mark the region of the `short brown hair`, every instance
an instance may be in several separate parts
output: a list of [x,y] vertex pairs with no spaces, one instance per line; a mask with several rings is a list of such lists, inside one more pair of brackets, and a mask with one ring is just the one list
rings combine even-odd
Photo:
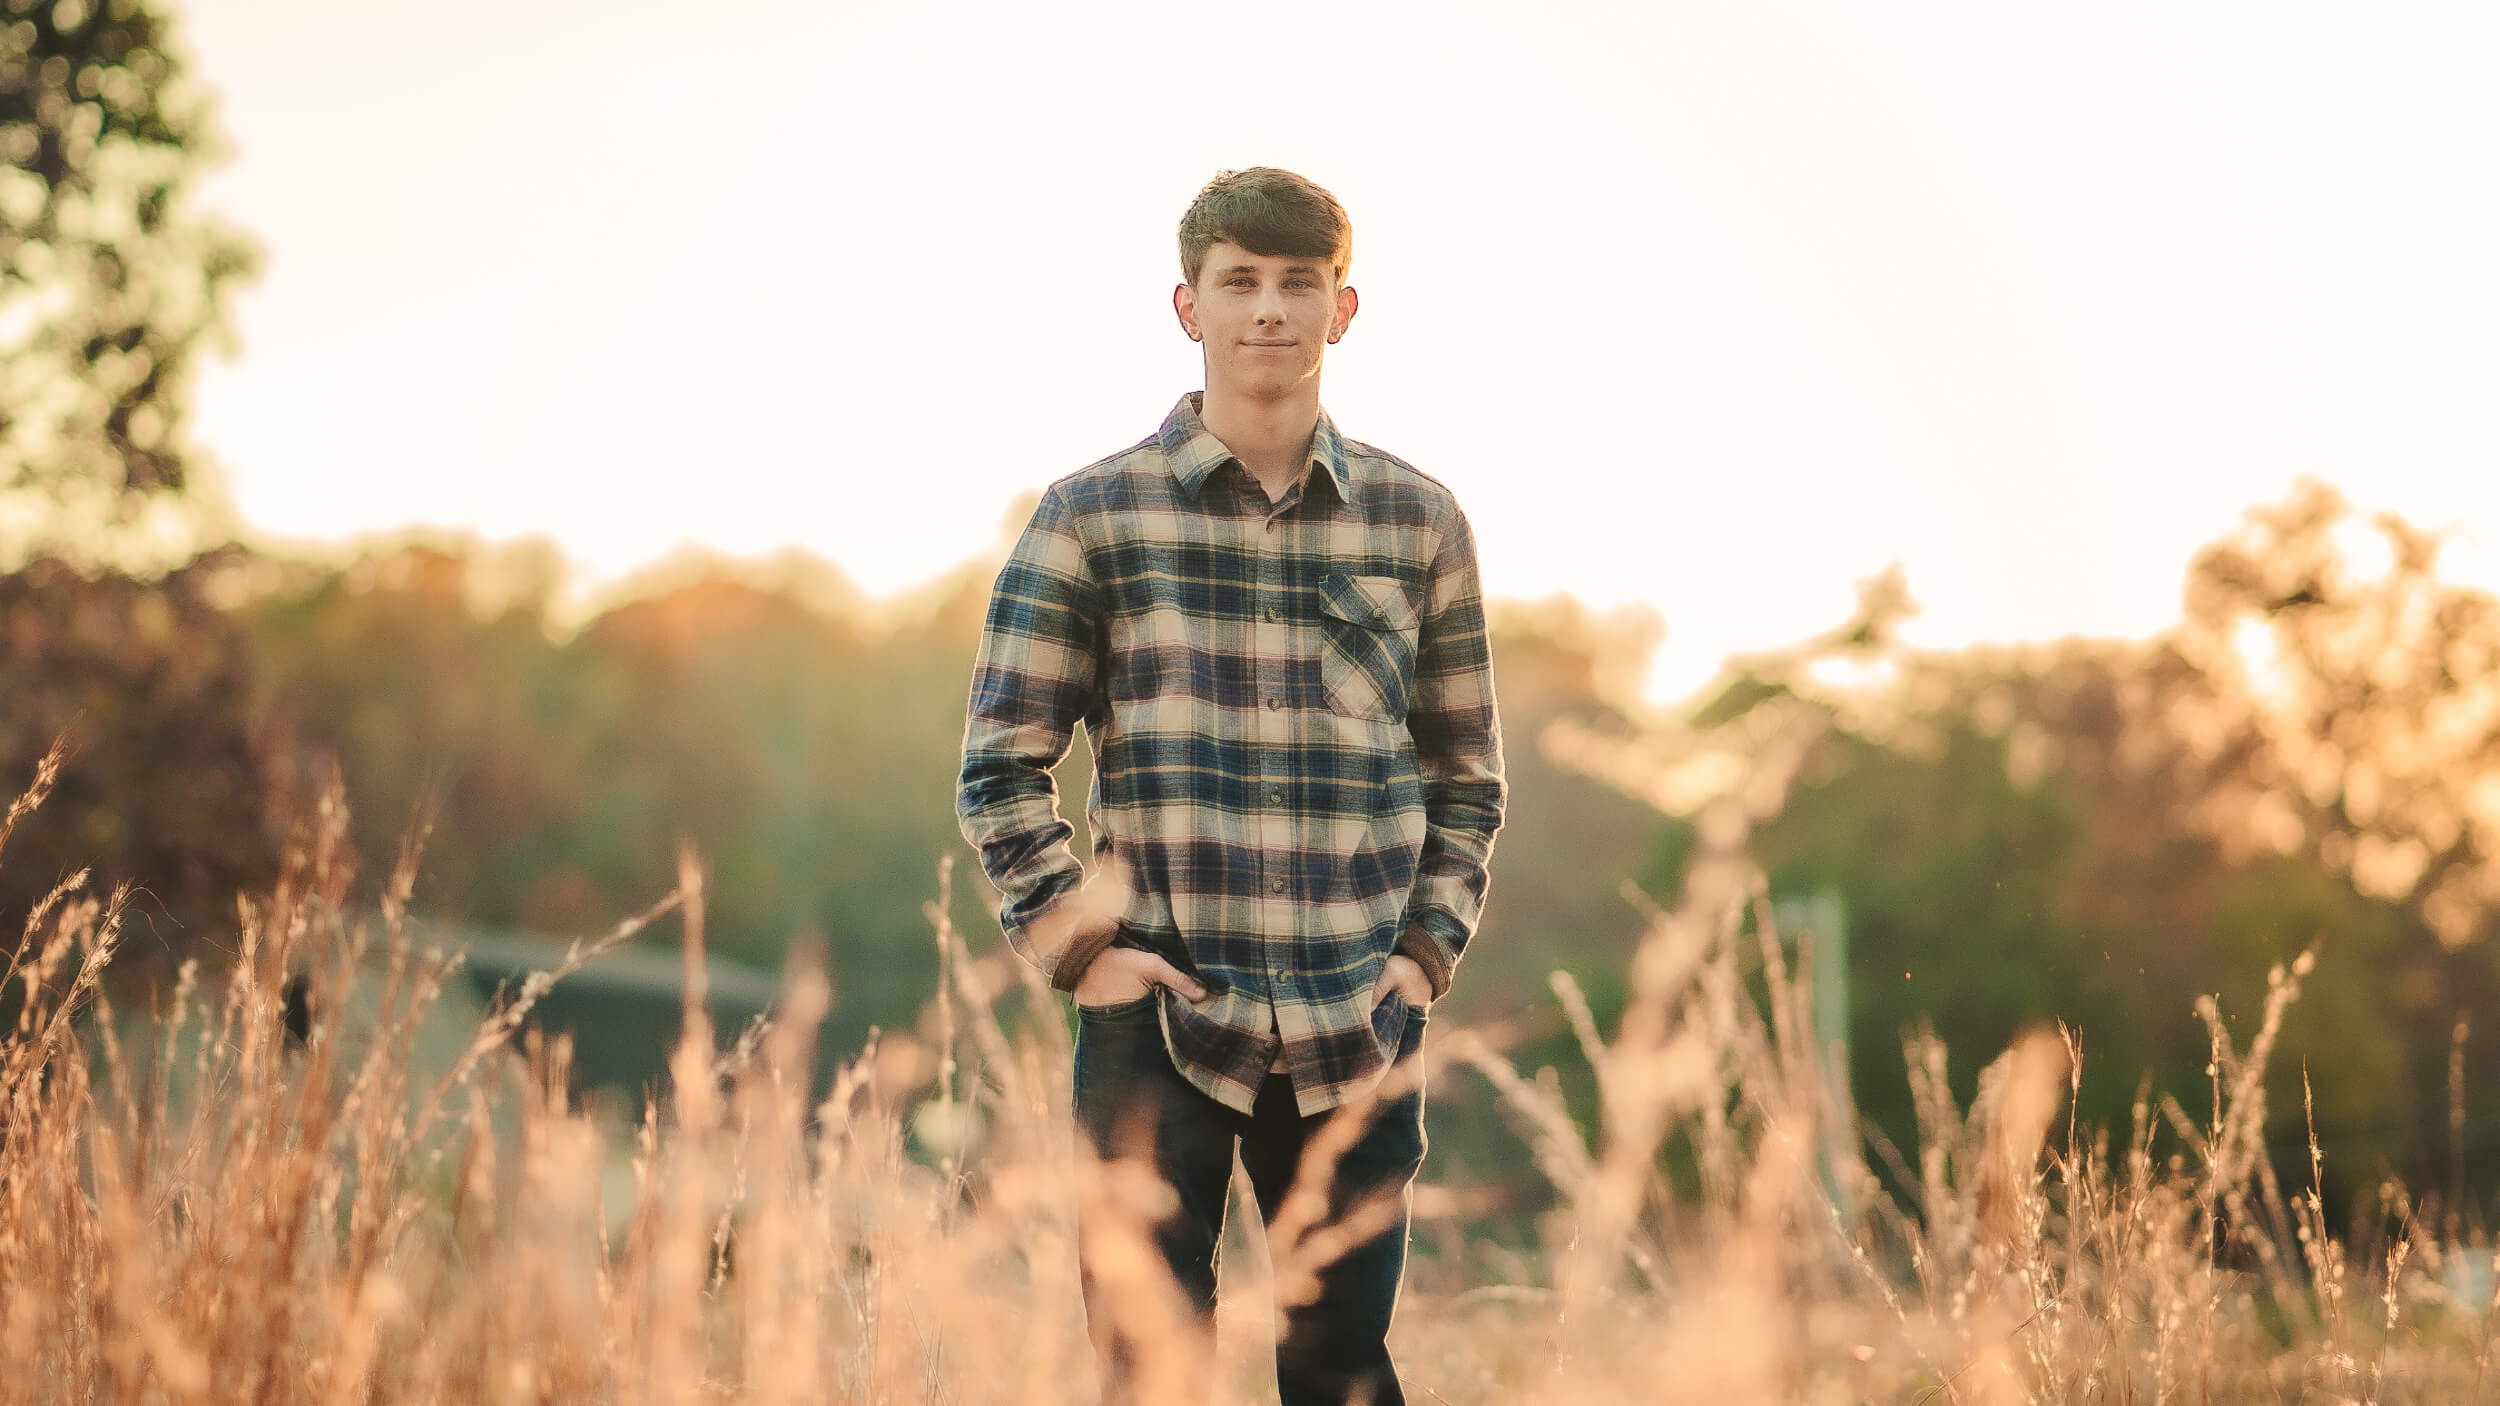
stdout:
[[1178,225],[1181,265],[1187,282],[1195,286],[1210,246],[1222,239],[1263,257],[1328,258],[1337,284],[1342,285],[1351,260],[1351,226],[1344,209],[1329,191],[1296,173],[1269,166],[1219,172],[1201,191]]

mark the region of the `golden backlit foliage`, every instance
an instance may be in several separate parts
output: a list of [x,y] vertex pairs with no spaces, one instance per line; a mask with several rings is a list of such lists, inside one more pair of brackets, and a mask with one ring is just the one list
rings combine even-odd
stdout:
[[2253,513],[2239,531],[2203,551],[2192,569],[2178,647],[2216,686],[2180,719],[2207,754],[2243,751],[2251,764],[2208,791],[2204,811],[2220,835],[2238,848],[2307,854],[2350,878],[2358,891],[2414,911],[2452,948],[2486,938],[2500,903],[2500,601],[2437,578],[2440,538],[2384,513],[2362,525],[2334,490],[2311,482],[2285,502]]

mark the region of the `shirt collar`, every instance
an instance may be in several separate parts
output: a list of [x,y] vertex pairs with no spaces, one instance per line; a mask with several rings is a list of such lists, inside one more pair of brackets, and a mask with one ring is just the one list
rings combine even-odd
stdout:
[[[1200,415],[1203,392],[1193,390],[1180,398],[1162,424],[1158,438],[1173,475],[1187,495],[1194,498],[1210,473],[1235,457],[1204,425]],[[1324,408],[1320,413],[1312,435],[1310,459],[1324,470],[1342,503],[1356,505],[1352,476],[1346,460],[1343,439]]]

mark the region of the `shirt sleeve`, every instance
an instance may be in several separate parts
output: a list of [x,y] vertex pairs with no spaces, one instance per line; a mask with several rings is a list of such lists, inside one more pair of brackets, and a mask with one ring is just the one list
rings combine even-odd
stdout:
[[1078,723],[1099,698],[1103,594],[1090,573],[1072,513],[1055,487],[1041,501],[994,584],[972,677],[956,800],[959,828],[1001,896],[999,918],[1010,947],[1057,983],[1058,967],[1070,951],[1036,951],[1031,940],[1031,921],[1077,887],[1084,873],[1069,844],[1074,828],[1061,816],[1052,768],[1065,758]]
[[1444,994],[1481,917],[1488,884],[1488,861],[1504,812],[1506,794],[1489,644],[1472,533],[1463,514],[1456,515],[1432,562],[1419,638],[1414,693],[1407,720],[1425,790],[1426,834],[1396,950],[1414,959],[1429,978],[1435,999]]

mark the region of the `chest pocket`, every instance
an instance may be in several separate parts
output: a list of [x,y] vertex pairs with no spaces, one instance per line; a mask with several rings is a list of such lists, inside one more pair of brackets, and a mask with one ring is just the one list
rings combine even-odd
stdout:
[[1406,584],[1397,577],[1330,574],[1319,579],[1320,624],[1323,635],[1320,657],[1320,682],[1332,710],[1343,715],[1403,722],[1408,712],[1418,644],[1419,616]]

